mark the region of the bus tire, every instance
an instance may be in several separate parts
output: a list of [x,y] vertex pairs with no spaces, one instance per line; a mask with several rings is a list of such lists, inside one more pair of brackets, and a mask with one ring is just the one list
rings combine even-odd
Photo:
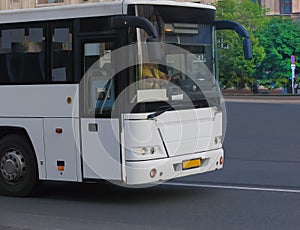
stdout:
[[14,134],[10,134],[0,139],[0,192],[4,195],[10,196],[23,197],[31,195],[37,183],[37,167],[36,160],[34,156],[34,152],[31,146],[25,136]]

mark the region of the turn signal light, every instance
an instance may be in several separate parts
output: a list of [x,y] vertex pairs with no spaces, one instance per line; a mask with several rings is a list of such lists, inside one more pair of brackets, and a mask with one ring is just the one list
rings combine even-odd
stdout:
[[58,171],[64,171],[64,166],[58,166]]
[[60,160],[58,160],[57,163],[57,168],[59,172],[60,170],[60,172],[64,171],[65,163],[64,161]]
[[219,161],[221,166],[222,164],[223,166],[223,157],[221,156]]

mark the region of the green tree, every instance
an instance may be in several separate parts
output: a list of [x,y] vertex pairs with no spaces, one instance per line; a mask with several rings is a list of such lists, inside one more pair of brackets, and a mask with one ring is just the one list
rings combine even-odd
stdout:
[[263,26],[258,30],[255,33],[259,40],[260,45],[265,46],[266,56],[262,62],[261,67],[257,69],[256,76],[260,76],[268,79],[277,84],[277,86],[282,86],[288,83],[288,79],[291,75],[290,62],[290,57],[293,53],[298,60],[297,68],[300,68],[300,24],[293,21],[289,18],[275,17],[270,19],[268,23]]
[[238,22],[244,26],[249,33],[252,42],[253,52],[253,59],[249,61],[244,59],[242,47],[242,39],[232,31],[219,31],[217,37],[219,45],[218,53],[219,59],[219,72],[221,83],[227,87],[235,86],[240,87],[250,86],[256,81],[253,77],[256,69],[265,57],[264,47],[260,45],[258,39],[254,36],[254,31],[263,26],[266,22],[262,8],[251,0],[224,0],[218,2],[216,6],[217,8],[217,20],[232,20]]

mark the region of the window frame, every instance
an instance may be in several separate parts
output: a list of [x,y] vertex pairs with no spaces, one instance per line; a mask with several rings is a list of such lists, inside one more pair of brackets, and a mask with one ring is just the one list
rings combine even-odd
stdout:
[[[280,0],[280,14],[283,15],[290,15],[292,12],[292,0]],[[288,12],[287,13],[287,8],[290,11]]]

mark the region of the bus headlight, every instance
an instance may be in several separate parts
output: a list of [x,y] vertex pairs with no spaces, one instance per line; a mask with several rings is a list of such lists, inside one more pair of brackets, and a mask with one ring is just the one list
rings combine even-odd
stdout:
[[158,146],[151,146],[147,147],[143,147],[137,148],[133,148],[133,152],[136,154],[141,155],[152,155],[156,153],[159,153],[160,147]]

